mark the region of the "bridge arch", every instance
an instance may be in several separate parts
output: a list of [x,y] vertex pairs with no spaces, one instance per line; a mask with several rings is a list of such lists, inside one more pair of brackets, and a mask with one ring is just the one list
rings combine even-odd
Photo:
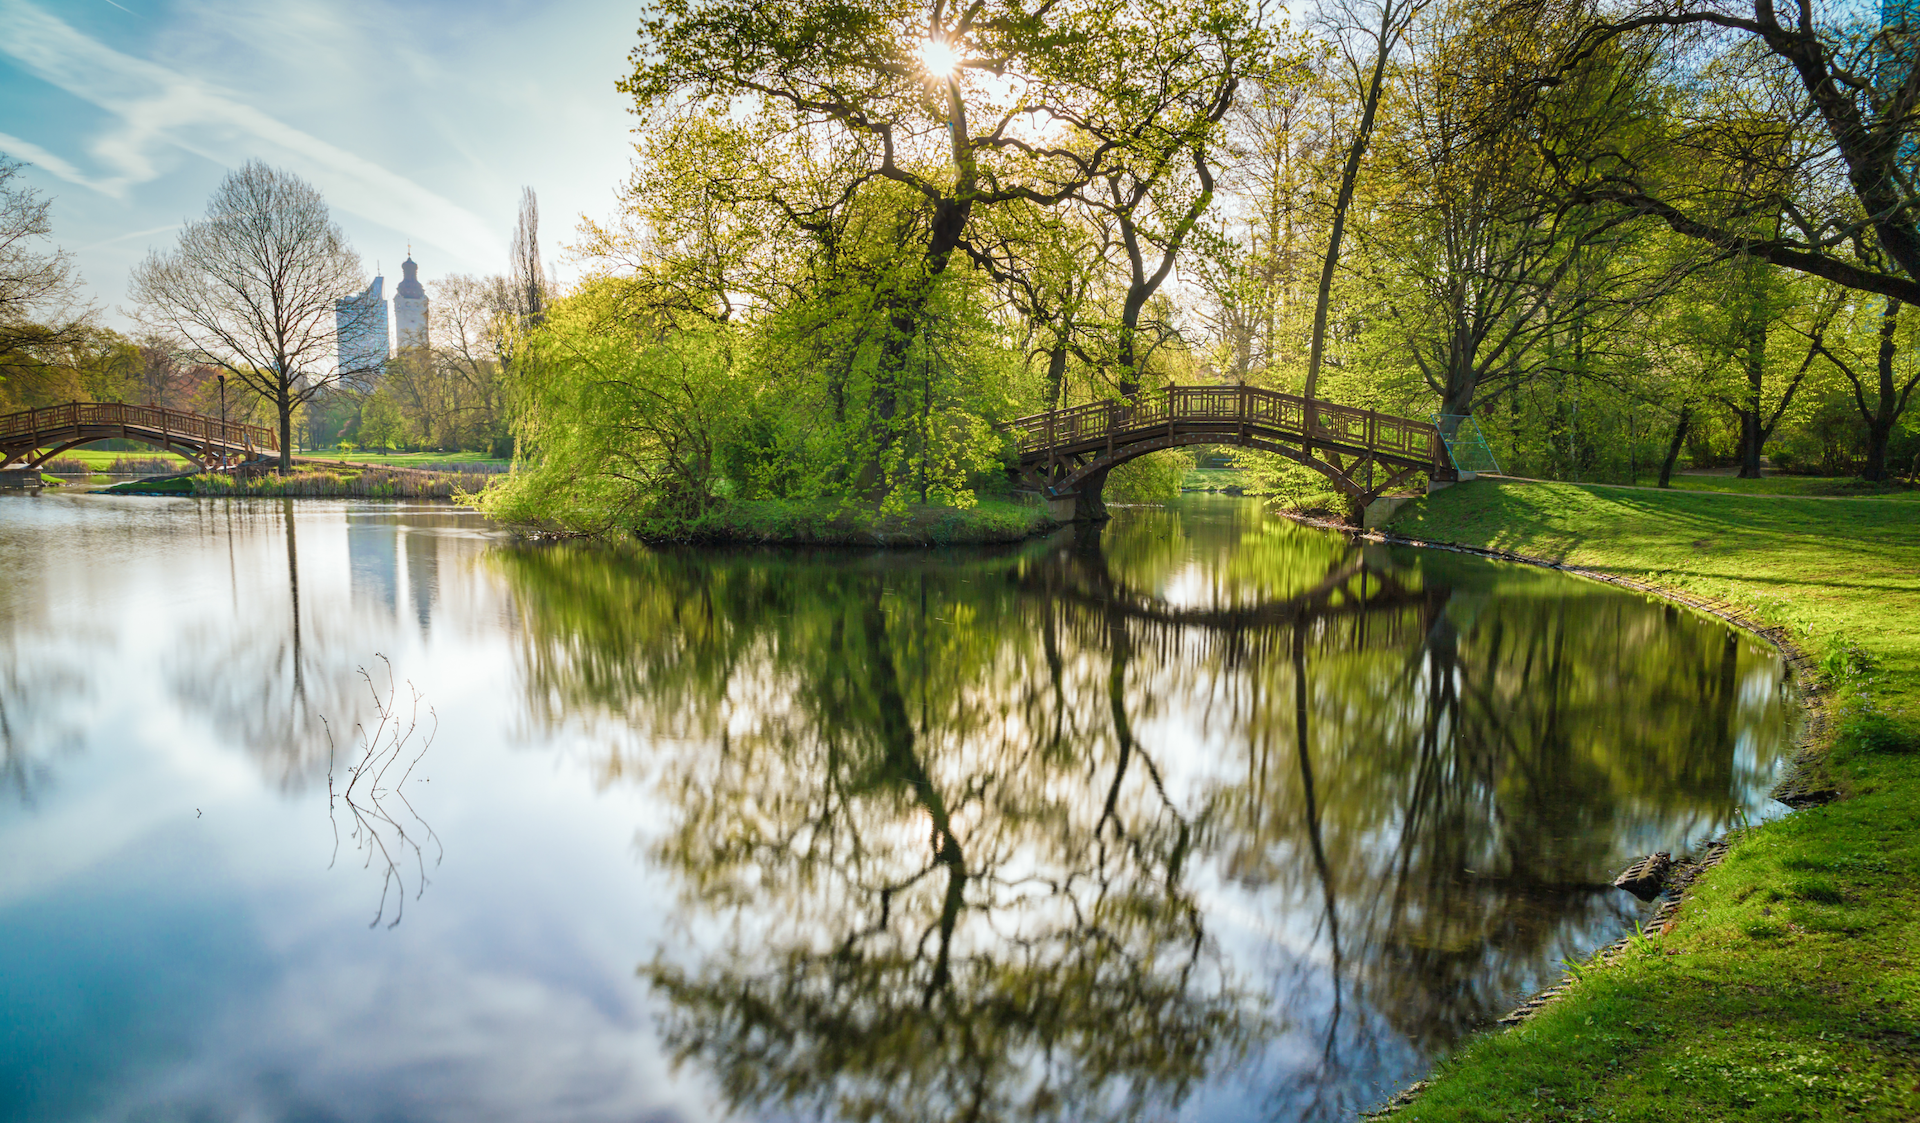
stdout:
[[123,439],[136,442],[179,455],[191,462],[199,471],[207,467],[207,456],[195,448],[148,438],[137,433],[129,433],[124,437],[90,437],[65,442],[42,450],[26,462],[24,466],[37,469],[61,455],[77,448],[111,439]]
[[1098,402],[1018,419],[1001,427],[1014,438],[1018,459],[1008,469],[1018,482],[1043,494],[1061,520],[1088,521],[1107,517],[1101,494],[1107,473],[1120,464],[1150,452],[1187,445],[1230,445],[1274,452],[1321,473],[1360,510],[1377,497],[1422,473],[1439,480],[1456,476],[1437,428],[1428,423],[1248,386],[1168,387],[1122,402]]
[[133,440],[182,455],[203,470],[209,462],[254,457],[279,451],[277,435],[268,427],[230,422],[186,411],[119,403],[76,402],[0,416],[0,468],[18,461],[34,469],[57,455],[83,445],[110,439]]
[[[1056,479],[1052,485],[1058,499],[1073,498],[1078,502],[1090,501],[1099,505],[1104,515],[1104,504],[1100,497],[1100,487],[1109,471],[1127,462],[1150,453],[1176,447],[1203,445],[1247,447],[1284,456],[1323,475],[1344,493],[1352,494],[1366,490],[1342,470],[1293,446],[1260,438],[1251,434],[1222,436],[1203,433],[1179,433],[1166,438],[1129,444],[1121,447],[1112,454],[1098,457]],[[1091,480],[1090,496],[1082,495],[1082,489]]]

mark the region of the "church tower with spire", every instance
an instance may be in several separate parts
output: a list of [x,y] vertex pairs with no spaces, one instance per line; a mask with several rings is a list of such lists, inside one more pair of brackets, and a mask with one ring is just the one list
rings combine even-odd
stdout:
[[395,322],[397,351],[404,352],[411,348],[424,348],[428,345],[429,301],[423,286],[416,276],[418,267],[411,257],[409,246],[409,255],[403,264],[403,278],[396,287],[392,302]]

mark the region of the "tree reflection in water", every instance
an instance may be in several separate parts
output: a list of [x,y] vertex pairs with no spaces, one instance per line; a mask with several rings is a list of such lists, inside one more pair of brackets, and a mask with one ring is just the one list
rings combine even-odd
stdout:
[[1558,964],[1616,934],[1632,913],[1606,881],[1627,856],[1723,825],[1761,788],[1785,729],[1769,656],[1716,625],[1600,588],[1450,557],[1399,556],[1277,523],[1211,541],[1166,511],[1020,552],[941,559],[510,548],[497,554],[524,617],[524,675],[536,715],[631,733],[599,763],[603,778],[656,785],[667,818],[650,853],[680,879],[685,939],[641,969],[668,1008],[665,1032],[680,1056],[712,1071],[736,1108],[881,1119],[1128,1117],[1172,1111],[1220,1072],[1267,1087],[1225,1112],[1309,1119],[1349,1112],[1494,1015]]

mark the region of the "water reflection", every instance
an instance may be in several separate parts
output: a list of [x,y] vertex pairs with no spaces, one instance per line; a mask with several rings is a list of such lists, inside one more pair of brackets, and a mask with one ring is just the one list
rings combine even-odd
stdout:
[[529,713],[545,726],[588,726],[608,747],[594,763],[601,783],[636,782],[658,791],[661,821],[644,834],[650,860],[678,876],[681,935],[641,969],[666,1006],[667,1043],[714,1076],[736,1109],[884,1119],[1126,1117],[1198,1104],[1207,1116],[1333,1117],[1369,1102],[1552,972],[1621,931],[1638,907],[1606,883],[1627,857],[1716,830],[1751,807],[1776,760],[1784,729],[1775,662],[1720,626],[1609,590],[1465,559],[1373,551],[1231,508],[1223,515],[1138,511],[1100,534],[997,555],[924,558],[510,549],[492,555],[518,602]]

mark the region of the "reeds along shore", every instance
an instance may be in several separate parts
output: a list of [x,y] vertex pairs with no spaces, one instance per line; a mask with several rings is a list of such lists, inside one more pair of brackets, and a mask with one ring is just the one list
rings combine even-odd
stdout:
[[60,476],[121,475],[150,475],[180,471],[184,466],[181,461],[166,457],[150,457],[128,456],[115,459],[110,466],[94,466],[87,461],[76,457],[59,456],[54,458],[40,468],[43,473]]
[[185,477],[183,493],[202,496],[291,497],[312,498],[421,498],[450,499],[482,490],[489,478],[490,473],[466,472],[433,472],[386,468],[370,468],[354,470],[323,469],[282,476],[267,474],[235,476],[219,472]]

